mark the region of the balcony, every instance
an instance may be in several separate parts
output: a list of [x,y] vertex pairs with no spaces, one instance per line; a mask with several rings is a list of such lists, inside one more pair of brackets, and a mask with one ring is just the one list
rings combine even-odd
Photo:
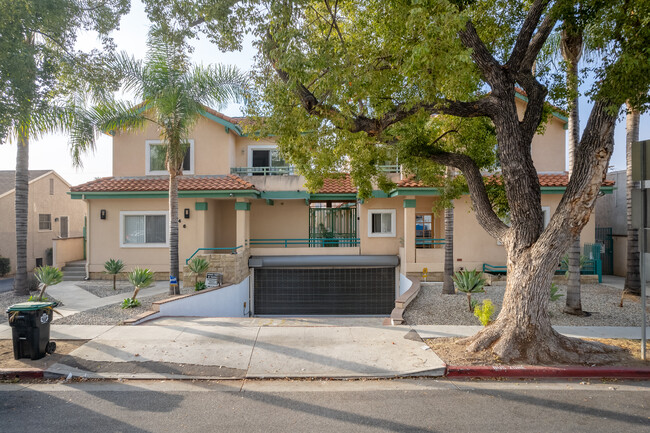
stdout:
[[267,176],[296,175],[295,170],[293,166],[281,166],[279,167],[237,167],[231,168],[231,173],[240,176]]

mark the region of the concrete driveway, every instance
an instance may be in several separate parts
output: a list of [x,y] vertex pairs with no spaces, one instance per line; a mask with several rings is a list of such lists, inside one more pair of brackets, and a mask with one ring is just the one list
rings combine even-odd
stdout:
[[13,289],[13,285],[14,279],[12,278],[8,278],[4,279],[0,279],[0,293],[11,291]]

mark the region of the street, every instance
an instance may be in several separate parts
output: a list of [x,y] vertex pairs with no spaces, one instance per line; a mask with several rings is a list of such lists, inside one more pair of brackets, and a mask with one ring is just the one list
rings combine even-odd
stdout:
[[512,381],[450,381],[426,379],[403,380],[333,381],[148,381],[12,384],[0,384],[0,417],[3,431],[132,432],[397,432],[615,432],[647,432],[650,428],[650,383],[629,381],[593,382],[568,381],[536,382]]

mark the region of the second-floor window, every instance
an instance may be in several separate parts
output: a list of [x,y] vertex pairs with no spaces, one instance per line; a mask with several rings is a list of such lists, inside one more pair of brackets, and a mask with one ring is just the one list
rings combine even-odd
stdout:
[[44,231],[48,231],[52,229],[51,222],[51,215],[49,214],[39,214],[39,230]]
[[[146,175],[165,175],[168,173],[167,168],[165,163],[166,159],[166,153],[165,148],[159,140],[146,140]],[[194,140],[189,140],[190,145],[184,159],[182,168],[184,174],[194,174]]]
[[263,170],[253,170],[251,174],[263,174],[265,169],[272,169],[281,170],[287,167],[287,164],[281,156],[276,146],[274,145],[254,145],[249,146],[248,155],[248,166]]

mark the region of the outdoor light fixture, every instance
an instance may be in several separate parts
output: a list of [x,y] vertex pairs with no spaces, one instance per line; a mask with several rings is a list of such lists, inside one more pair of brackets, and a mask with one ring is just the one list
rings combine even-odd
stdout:
[[100,219],[105,220],[107,214],[105,209],[101,209],[100,212]]
[[189,219],[190,217],[190,210],[189,208],[185,208],[184,211],[184,217],[185,219]]

